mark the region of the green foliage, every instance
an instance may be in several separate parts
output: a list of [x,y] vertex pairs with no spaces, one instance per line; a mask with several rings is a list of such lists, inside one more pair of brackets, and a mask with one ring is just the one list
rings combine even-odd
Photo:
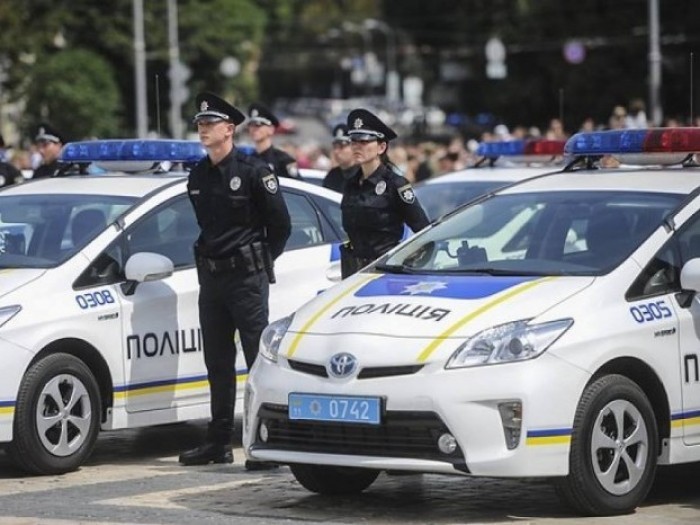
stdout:
[[51,123],[71,139],[82,139],[90,136],[111,137],[117,136],[123,131],[119,126],[120,95],[113,77],[113,72],[109,65],[103,58],[91,51],[76,49],[54,54],[37,63],[34,68],[33,80],[28,89],[24,119],[26,126],[32,127],[39,122],[46,121]]

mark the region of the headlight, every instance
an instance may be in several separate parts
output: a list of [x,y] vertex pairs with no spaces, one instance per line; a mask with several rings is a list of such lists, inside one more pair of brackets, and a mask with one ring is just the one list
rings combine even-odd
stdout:
[[18,313],[22,310],[20,305],[13,305],[9,306],[0,308],[0,328],[4,325]]
[[268,325],[264,330],[261,336],[260,345],[260,354],[264,357],[273,362],[277,362],[278,356],[279,346],[282,340],[293,320],[294,314],[278,320]]
[[459,368],[526,360],[537,357],[550,347],[573,323],[571,318],[531,325],[526,320],[517,321],[493,327],[476,334],[463,343],[450,358],[446,365],[447,369]]

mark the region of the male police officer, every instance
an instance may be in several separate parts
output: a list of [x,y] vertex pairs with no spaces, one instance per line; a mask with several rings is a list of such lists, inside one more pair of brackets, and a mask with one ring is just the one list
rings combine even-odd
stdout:
[[333,148],[333,158],[336,164],[326,175],[323,180],[322,186],[342,193],[346,181],[353,173],[357,169],[354,160],[350,137],[347,133],[348,131],[347,125],[343,124],[338,124],[333,130],[332,146]]
[[252,367],[257,355],[260,336],[268,321],[268,279],[273,282],[272,263],[282,252],[291,231],[290,217],[276,177],[263,162],[237,151],[233,142],[235,127],[246,118],[238,109],[214,94],[205,92],[196,97],[198,112],[195,116],[199,137],[208,154],[192,170],[189,176],[188,191],[201,231],[194,248],[200,285],[199,313],[211,398],[211,418],[206,442],[200,446],[182,453],[179,459],[183,465],[198,465],[212,463],[231,463],[233,459],[231,447],[236,392],[234,332],[238,329],[248,368]]
[[266,107],[259,103],[250,104],[249,111],[248,132],[255,145],[255,151],[254,155],[261,159],[270,166],[277,177],[284,177],[301,179],[297,166],[296,160],[290,155],[284,151],[273,146],[272,142],[272,138],[279,123],[277,117]]
[[49,124],[41,124],[38,128],[34,140],[37,146],[39,152],[42,157],[42,164],[35,169],[32,178],[36,179],[56,176],[59,168],[58,158],[64,142],[63,136],[54,127]]

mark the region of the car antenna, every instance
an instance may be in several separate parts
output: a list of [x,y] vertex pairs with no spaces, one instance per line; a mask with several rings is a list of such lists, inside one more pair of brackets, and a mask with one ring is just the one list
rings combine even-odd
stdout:
[[689,76],[690,74],[689,83],[690,90],[689,101],[689,125],[694,127],[694,112],[693,103],[694,87],[693,89],[694,80],[693,76],[694,76],[693,70],[694,66],[694,52],[690,52]]
[[159,75],[155,73],[155,85],[156,107],[156,121],[157,137],[161,137],[161,129],[160,112],[159,79]]

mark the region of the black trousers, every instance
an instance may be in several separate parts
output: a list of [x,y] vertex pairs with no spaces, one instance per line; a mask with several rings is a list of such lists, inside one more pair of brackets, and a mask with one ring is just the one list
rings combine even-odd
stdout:
[[268,323],[269,282],[265,272],[245,276],[227,272],[213,273],[201,267],[198,271],[200,283],[199,306],[199,315],[204,347],[203,352],[210,385],[211,419],[208,432],[208,440],[218,444],[228,444],[232,441],[234,425],[234,411],[236,395],[236,346],[234,340],[235,331],[238,330],[248,369],[252,367],[258,353],[261,333]]

